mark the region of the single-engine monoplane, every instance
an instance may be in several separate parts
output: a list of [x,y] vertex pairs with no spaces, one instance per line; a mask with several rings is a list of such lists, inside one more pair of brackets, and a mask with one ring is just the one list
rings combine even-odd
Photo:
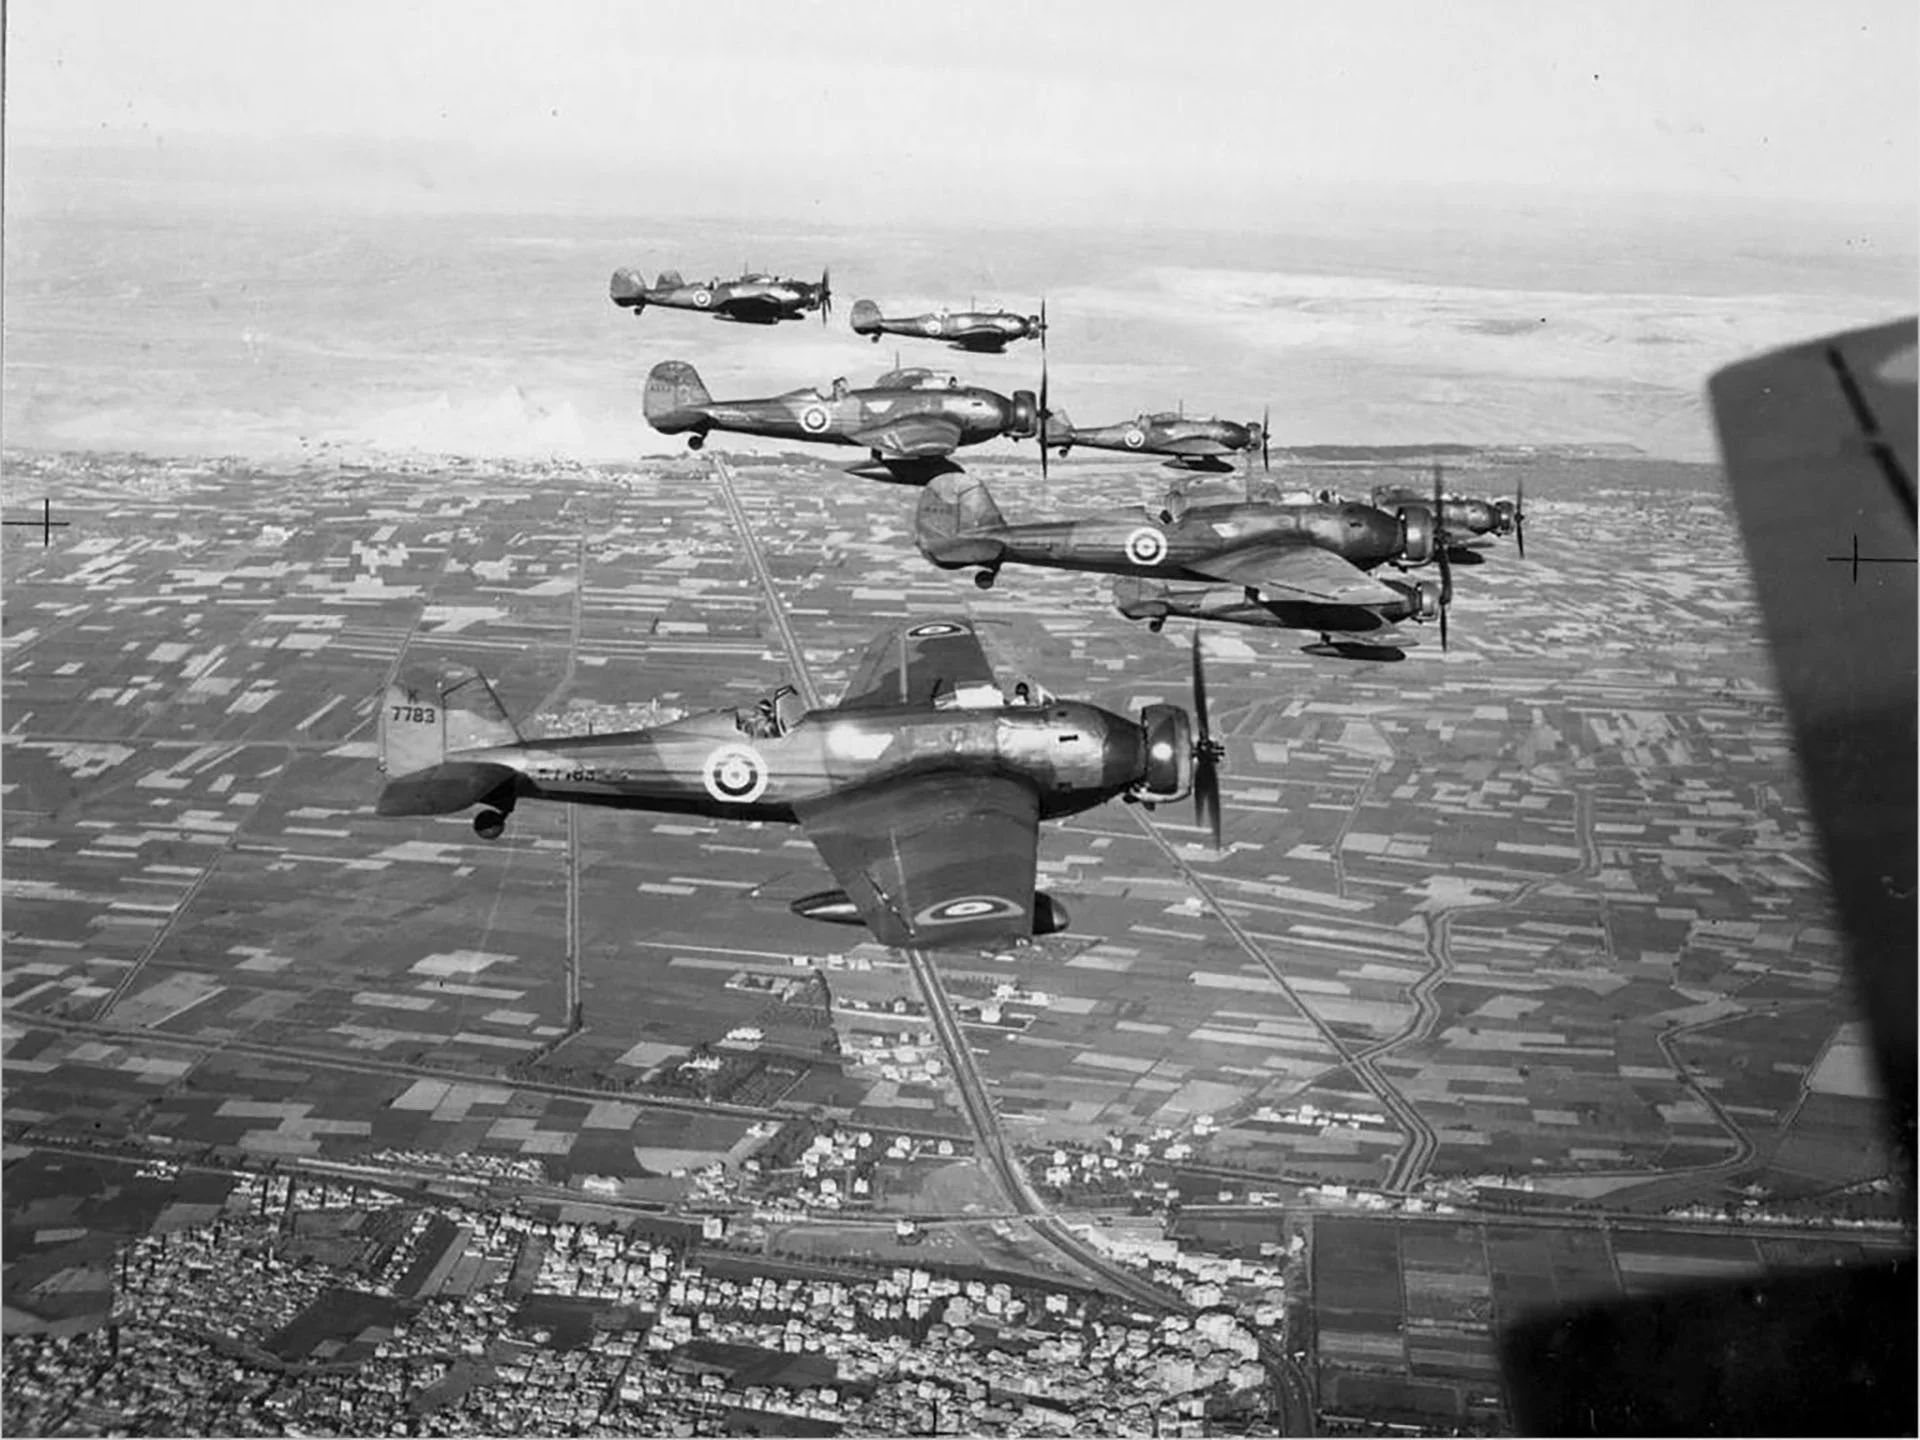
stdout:
[[956,449],[1002,437],[1020,439],[1037,437],[1045,411],[1046,384],[1044,368],[1040,396],[1022,388],[1008,397],[985,387],[963,384],[956,376],[923,368],[896,369],[881,375],[871,386],[856,388],[837,378],[827,390],[809,387],[770,397],[730,401],[714,401],[691,364],[667,360],[653,367],[646,382],[643,406],[647,421],[662,434],[687,433],[690,448],[701,449],[712,430],[868,448],[871,460],[849,467],[852,474],[900,483],[923,484],[936,475],[960,470],[951,457]]
[[824,268],[818,283],[758,273],[744,274],[733,279],[688,283],[675,271],[663,271],[654,286],[648,287],[639,273],[626,267],[613,272],[609,293],[616,306],[632,309],[637,319],[647,306],[693,311],[740,323],[767,325],[798,319],[817,310],[824,325],[831,312],[830,272]]
[[1491,500],[1445,492],[1441,466],[1436,462],[1433,468],[1434,493],[1426,493],[1411,484],[1391,483],[1376,486],[1372,493],[1373,504],[1386,508],[1426,506],[1432,509],[1436,531],[1451,552],[1471,551],[1485,535],[1513,536],[1519,558],[1524,559],[1524,480],[1517,481],[1514,500]]
[[842,888],[797,898],[790,907],[805,917],[864,925],[885,944],[930,948],[998,943],[1066,928],[1065,908],[1034,887],[1039,822],[1087,810],[1117,796],[1152,805],[1191,795],[1219,845],[1218,765],[1225,747],[1209,733],[1198,632],[1193,639],[1193,709],[1149,703],[1135,720],[1089,703],[1057,700],[1025,684],[1005,695],[971,620],[943,618],[912,621],[882,633],[868,647],[840,704],[811,712],[790,685],[749,708],[712,710],[633,732],[535,740],[522,738],[487,680],[470,670],[439,678],[407,678],[388,687],[380,710],[381,816],[438,816],[480,807],[472,828],[483,839],[499,839],[518,802],[531,799],[800,825]]
[[1123,577],[1114,590],[1121,612],[1159,629],[1170,615],[1317,630],[1330,645],[1340,638],[1383,647],[1400,642],[1388,629],[1394,621],[1439,619],[1444,646],[1447,608],[1452,600],[1451,571],[1443,557],[1439,582],[1391,580],[1369,573],[1386,564],[1404,567],[1423,564],[1437,553],[1428,509],[1418,505],[1390,511],[1358,503],[1192,502],[1176,487],[1158,507],[1123,508],[1074,519],[1015,524],[1007,522],[983,480],[957,474],[936,478],[923,493],[916,509],[915,538],[921,553],[942,569],[973,568],[975,584],[988,589],[1006,564],[1098,572]]
[[1233,468],[1224,456],[1244,453],[1250,466],[1253,452],[1258,449],[1265,467],[1270,468],[1270,408],[1260,421],[1238,422],[1211,416],[1185,414],[1183,410],[1141,414],[1130,420],[1100,427],[1076,428],[1063,410],[1050,414],[1045,427],[1045,444],[1064,457],[1076,446],[1166,457],[1172,468],[1214,473],[1228,472]]
[[855,302],[850,317],[851,329],[878,344],[883,334],[936,340],[973,353],[1003,353],[1008,344],[1022,339],[1039,338],[1044,342],[1046,324],[1044,300],[1037,315],[1024,315],[998,307],[953,311],[944,307],[916,316],[886,317],[874,300],[862,299]]

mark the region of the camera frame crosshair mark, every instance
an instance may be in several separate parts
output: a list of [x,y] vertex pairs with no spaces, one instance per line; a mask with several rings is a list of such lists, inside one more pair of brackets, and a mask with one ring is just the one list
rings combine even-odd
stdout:
[[49,496],[43,499],[43,516],[37,520],[10,518],[0,519],[0,525],[41,528],[43,532],[43,547],[50,544],[51,530],[55,528],[67,528],[71,522],[63,521],[56,522],[51,520],[51,502]]

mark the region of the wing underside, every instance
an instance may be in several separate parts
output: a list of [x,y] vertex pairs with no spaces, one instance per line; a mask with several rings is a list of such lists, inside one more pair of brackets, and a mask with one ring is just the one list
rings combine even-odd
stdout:
[[1398,598],[1396,593],[1337,554],[1306,543],[1249,545],[1186,565],[1188,569],[1214,579],[1251,588],[1273,597],[1357,606],[1391,604]]
[[852,435],[852,442],[877,451],[885,458],[896,459],[934,458],[951,454],[960,444],[963,432],[959,423],[945,416],[922,414],[891,420]]
[[1025,779],[996,772],[937,770],[796,805],[801,825],[874,935],[885,945],[924,948],[986,945],[1032,934],[1039,805],[1038,791]]

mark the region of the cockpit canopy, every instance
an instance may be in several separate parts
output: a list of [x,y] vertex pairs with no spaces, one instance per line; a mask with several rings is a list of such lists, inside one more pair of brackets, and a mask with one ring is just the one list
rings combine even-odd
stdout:
[[735,726],[750,738],[768,739],[782,737],[804,718],[807,707],[793,685],[783,685],[748,709],[735,709]]
[[908,367],[887,372],[876,380],[874,388],[890,390],[942,390],[959,388],[960,383],[956,375],[921,367]]

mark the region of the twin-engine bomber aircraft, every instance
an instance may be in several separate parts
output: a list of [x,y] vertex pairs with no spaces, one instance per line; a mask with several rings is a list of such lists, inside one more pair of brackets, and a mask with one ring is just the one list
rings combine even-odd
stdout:
[[851,329],[878,344],[883,334],[934,339],[973,353],[1003,353],[1008,344],[1025,338],[1044,338],[1046,327],[1044,300],[1039,315],[1024,316],[997,306],[982,310],[950,311],[944,308],[911,317],[885,317],[877,304],[870,299],[857,300],[850,315]]
[[1142,413],[1133,420],[1100,427],[1076,428],[1063,410],[1054,412],[1045,423],[1045,443],[1064,457],[1076,446],[1172,457],[1166,463],[1173,468],[1215,473],[1229,472],[1232,467],[1222,456],[1245,452],[1250,466],[1253,449],[1259,448],[1264,466],[1270,469],[1270,409],[1260,421],[1235,422],[1210,416],[1189,416],[1181,412]]
[[648,287],[637,271],[625,268],[613,271],[609,293],[616,306],[632,309],[637,319],[647,306],[697,311],[740,323],[771,325],[819,310],[823,326],[831,312],[830,273],[824,269],[818,284],[757,273],[747,274],[734,279],[689,284],[675,271],[661,272],[656,286]]
[[1225,748],[1209,734],[1198,634],[1193,641],[1194,718],[1176,705],[1147,704],[1137,722],[1094,705],[1028,694],[1003,695],[972,622],[957,618],[916,621],[883,633],[870,644],[840,705],[810,712],[788,686],[749,710],[714,710],[636,732],[527,741],[514,726],[490,685],[475,672],[390,685],[380,712],[381,789],[377,813],[393,816],[445,815],[482,805],[472,825],[482,838],[498,838],[518,801],[527,798],[801,825],[842,887],[792,902],[796,914],[867,926],[885,944],[929,948],[990,944],[1066,928],[1065,908],[1034,888],[1039,821],[1074,814],[1116,797],[1152,804],[1193,794],[1203,822],[1219,837],[1218,765]]
[[646,382],[643,405],[647,421],[662,434],[687,433],[690,448],[699,449],[713,430],[868,448],[872,460],[849,468],[852,474],[913,485],[961,468],[950,458],[955,449],[1001,437],[1032,438],[1038,433],[1044,409],[1044,377],[1041,397],[1022,389],[1007,397],[984,387],[965,385],[951,375],[920,368],[900,369],[881,375],[871,387],[856,389],[837,378],[827,392],[808,387],[772,397],[715,402],[692,366],[682,361],[664,361],[654,367]]
[[1421,564],[1436,554],[1428,509],[1413,505],[1394,513],[1357,503],[1283,504],[1246,501],[1192,505],[1176,490],[1158,510],[1123,508],[1073,520],[1009,524],[979,478],[960,475],[938,477],[924,490],[916,510],[915,539],[923,555],[943,569],[975,567],[975,584],[988,589],[1005,563],[1114,574],[1116,604],[1129,618],[1146,619],[1156,632],[1170,615],[1319,631],[1324,642],[1387,646],[1405,643],[1390,627],[1399,620],[1440,618],[1443,648],[1453,586],[1443,551],[1440,583],[1388,580],[1366,573],[1385,563]]

